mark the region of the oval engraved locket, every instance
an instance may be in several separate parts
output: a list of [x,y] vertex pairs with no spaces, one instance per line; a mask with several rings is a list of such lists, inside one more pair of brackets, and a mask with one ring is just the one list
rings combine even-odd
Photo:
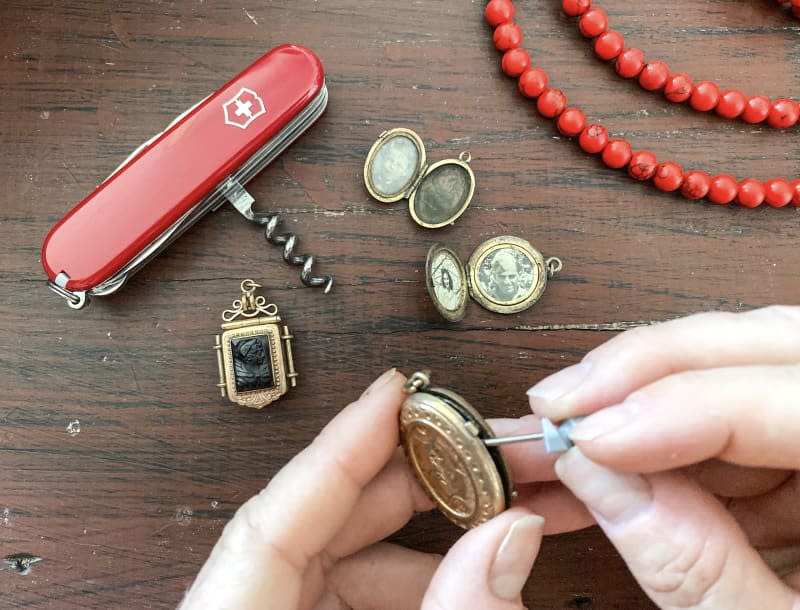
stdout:
[[409,394],[401,409],[400,418],[401,440],[409,463],[416,477],[443,514],[454,523],[466,529],[472,528],[506,510],[513,493],[511,478],[499,448],[486,446],[485,439],[496,438],[491,428],[464,398],[446,389],[431,387],[427,373],[416,372],[408,380],[404,390]]
[[496,437],[490,426],[466,400],[452,391],[431,386],[429,372],[414,372],[407,381],[403,389],[408,395],[400,411],[400,437],[409,463],[416,478],[444,515],[454,523],[466,529],[477,526],[505,510],[516,496],[506,463],[499,449],[501,445],[542,440],[546,453],[557,453],[569,450],[573,445],[569,434],[584,417],[577,417],[554,423],[545,417],[540,420],[541,431],[512,436]]
[[469,165],[471,159],[469,153],[463,152],[458,159],[446,159],[427,166],[425,149],[421,138],[414,131],[404,128],[396,128],[382,133],[372,146],[367,156],[364,168],[364,184],[373,198],[385,203],[392,203],[405,198],[409,200],[409,213],[416,223],[426,228],[438,228],[454,222],[467,208],[473,196],[475,188],[475,177]]

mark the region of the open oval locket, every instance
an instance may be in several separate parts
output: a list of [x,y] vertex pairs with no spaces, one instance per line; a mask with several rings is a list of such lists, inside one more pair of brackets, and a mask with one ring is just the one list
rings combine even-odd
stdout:
[[485,241],[476,248],[465,267],[453,250],[441,244],[434,244],[429,250],[426,262],[426,284],[433,303],[444,318],[452,322],[460,321],[466,313],[467,296],[471,297],[486,309],[497,313],[510,314],[526,310],[539,300],[545,290],[548,280],[562,269],[562,261],[555,257],[546,258],[527,241],[516,236],[499,236]]
[[410,215],[417,224],[426,228],[437,228],[453,223],[467,208],[475,192],[475,176],[469,165],[471,158],[468,152],[462,152],[458,159],[446,159],[430,165],[426,165],[426,152],[420,136],[410,129],[396,128],[382,133],[372,146],[367,156],[364,168],[364,179],[366,187],[372,197],[384,203],[391,203],[408,198]]

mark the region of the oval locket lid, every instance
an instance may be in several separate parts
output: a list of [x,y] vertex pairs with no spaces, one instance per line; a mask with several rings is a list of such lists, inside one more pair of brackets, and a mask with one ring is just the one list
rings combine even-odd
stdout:
[[435,244],[429,249],[426,261],[426,280],[428,291],[435,306],[441,315],[449,321],[456,322],[462,319],[465,314],[469,291],[468,280],[461,261],[451,249],[441,244]]
[[430,387],[427,374],[418,372],[409,377],[405,390],[409,395],[402,406],[400,414],[401,439],[407,458],[416,477],[443,514],[454,523],[466,529],[477,526],[505,510],[514,494],[508,468],[502,454],[494,447],[487,447],[483,440],[495,437],[491,428],[473,407],[459,395],[446,389]]
[[409,198],[409,213],[418,225],[428,228],[438,228],[454,222],[467,208],[474,194],[475,186],[475,177],[469,165],[470,157],[468,153],[462,153],[459,159],[446,159],[426,167],[426,153],[421,139],[414,131],[404,128],[396,128],[382,133],[370,149],[364,167],[365,185],[372,196],[379,201],[389,203],[405,198]]

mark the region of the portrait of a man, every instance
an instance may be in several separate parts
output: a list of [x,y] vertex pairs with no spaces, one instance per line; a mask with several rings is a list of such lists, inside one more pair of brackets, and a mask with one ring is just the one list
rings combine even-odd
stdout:
[[512,303],[523,300],[529,293],[533,284],[532,264],[525,254],[518,250],[510,247],[497,250],[488,255],[481,266],[480,279],[485,292],[493,301],[500,303]]

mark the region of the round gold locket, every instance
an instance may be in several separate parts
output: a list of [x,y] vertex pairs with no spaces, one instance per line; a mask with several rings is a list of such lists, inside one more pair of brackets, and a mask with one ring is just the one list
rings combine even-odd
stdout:
[[486,446],[485,440],[495,438],[493,431],[478,413],[464,398],[446,389],[431,387],[427,373],[416,372],[408,380],[404,389],[408,394],[400,413],[401,438],[407,458],[416,477],[443,514],[454,523],[466,529],[472,528],[506,510],[514,493],[508,469],[499,448]]
[[364,179],[366,187],[372,197],[384,203],[392,203],[405,198],[409,200],[409,213],[416,223],[426,228],[438,228],[454,222],[467,208],[475,192],[475,176],[469,165],[471,158],[468,152],[463,152],[458,159],[446,159],[430,165],[426,165],[426,152],[420,136],[413,131],[405,128],[396,128],[382,133],[370,149],[364,165]]
[[460,321],[465,315],[468,295],[486,309],[498,313],[511,314],[526,310],[539,300],[545,290],[548,280],[562,269],[562,261],[555,257],[546,258],[526,240],[513,236],[499,236],[481,243],[472,254],[465,267],[453,250],[441,244],[434,244],[429,250],[426,262],[426,284],[433,303],[444,318],[452,322]]

